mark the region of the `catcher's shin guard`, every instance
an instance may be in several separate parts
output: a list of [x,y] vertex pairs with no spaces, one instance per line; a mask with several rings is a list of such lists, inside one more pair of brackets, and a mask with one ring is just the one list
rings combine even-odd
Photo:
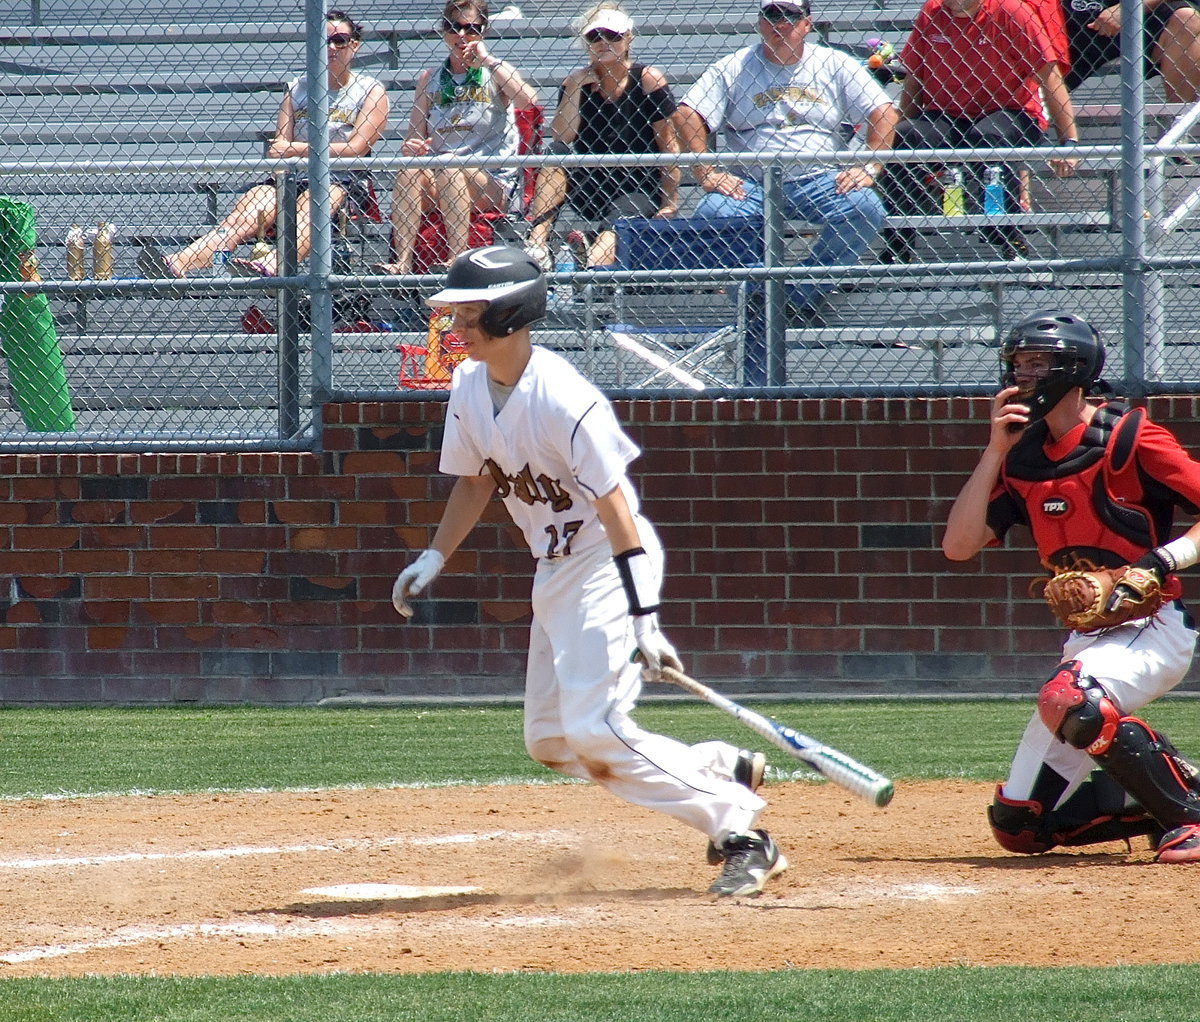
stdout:
[[1170,741],[1136,717],[1124,715],[1097,681],[1081,673],[1078,660],[1061,664],[1053,677],[1042,687],[1038,702],[1039,715],[1048,728],[1059,738],[1074,747],[1084,750],[1166,830],[1186,824],[1200,824],[1200,772],[1179,754]]
[[1100,755],[1108,749],[1122,717],[1120,709],[1094,679],[1081,673],[1082,664],[1077,659],[1060,664],[1055,673],[1043,686],[1039,693],[1038,710],[1043,723],[1059,739],[1076,748],[1083,749],[1093,756]]
[[1057,795],[1066,783],[1047,768],[1043,768],[1060,782],[1056,785],[1037,785],[1031,800],[1021,801],[1005,798],[1002,786],[998,786],[988,816],[995,839],[1006,850],[1028,855],[1047,851],[1056,846],[1078,846],[1117,840],[1127,841],[1133,837],[1159,832],[1162,827],[1137,805],[1127,805],[1126,792],[1099,770],[1057,809],[1048,809],[1037,798],[1040,788],[1047,788],[1045,795]]
[[1167,830],[1187,824],[1200,824],[1200,778],[1196,767],[1181,756],[1169,740],[1138,718],[1128,716],[1122,718],[1108,749],[1104,754],[1093,757],[1106,773],[1129,793]]

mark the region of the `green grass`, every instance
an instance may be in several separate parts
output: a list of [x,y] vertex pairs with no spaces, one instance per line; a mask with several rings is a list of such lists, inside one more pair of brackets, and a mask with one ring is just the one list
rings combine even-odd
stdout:
[[1200,970],[1192,966],[1105,969],[945,968],[902,972],[810,970],[763,973],[651,973],[575,976],[460,973],[413,976],[351,975],[269,978],[90,978],[70,981],[22,979],[3,981],[2,1022],[260,1022],[662,1022],[965,1022],[1179,1022],[1188,1016]]
[[[0,798],[60,794],[310,788],[544,781],[554,784],[558,777],[528,759],[522,747],[520,710],[516,707],[344,709],[242,707],[213,709],[0,709]],[[893,701],[843,703],[809,702],[759,704],[755,708],[844,751],[895,778],[1001,779],[1033,706],[1032,701],[917,702]],[[773,748],[721,713],[703,704],[665,702],[643,705],[637,717],[644,726],[692,742],[716,737],[769,751]],[[1184,750],[1200,750],[1200,715],[1193,700],[1165,700],[1146,715]],[[786,769],[788,758],[778,751],[770,757],[774,768]]]
[[[1017,1018],[1051,1022],[1174,1022],[1187,1015],[1200,979],[1200,966],[1100,969],[951,968],[895,971],[796,970],[767,973],[650,973],[590,976],[447,974],[424,976],[361,975],[215,978],[114,977],[71,980],[0,979],[0,1022],[237,1022],[300,1022],[600,1020],[819,1020],[829,1022],[1007,1022]],[[527,759],[521,745],[519,708],[456,708],[321,709],[0,709],[0,799],[43,795],[543,781],[554,784],[555,776]],[[821,701],[760,704],[755,708],[840,748],[897,779],[956,778],[990,781],[1003,777],[1013,748],[1033,708],[1032,701],[895,701],[835,703]],[[644,726],[690,741],[721,737],[769,751],[770,747],[713,708],[688,702],[648,703],[637,714]],[[1200,750],[1200,715],[1193,700],[1165,700],[1146,715],[1184,750]],[[788,761],[776,751],[770,762],[779,769]]]

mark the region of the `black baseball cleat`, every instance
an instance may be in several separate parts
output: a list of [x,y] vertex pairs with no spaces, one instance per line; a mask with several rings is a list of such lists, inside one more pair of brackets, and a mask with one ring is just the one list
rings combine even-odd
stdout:
[[[739,752],[732,774],[732,779],[755,793],[763,782],[766,766],[766,756],[762,753],[743,749]],[[709,865],[718,865],[723,861],[723,857],[711,839],[706,847],[706,860]]]
[[720,875],[710,887],[708,892],[723,897],[741,897],[758,895],[769,879],[787,869],[787,861],[773,840],[765,831],[758,830],[747,834],[728,836],[719,848],[724,864]]

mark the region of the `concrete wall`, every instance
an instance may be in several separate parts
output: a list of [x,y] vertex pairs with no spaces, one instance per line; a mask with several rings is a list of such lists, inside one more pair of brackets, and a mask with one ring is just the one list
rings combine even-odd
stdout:
[[[400,695],[515,695],[521,691],[532,563],[498,503],[406,626],[393,612],[388,594],[397,570],[428,541],[450,482],[435,471],[444,405],[433,401],[333,405],[326,409],[326,450],[317,454],[0,455],[0,567],[9,582],[0,593],[0,703],[308,702],[349,693]],[[946,510],[986,441],[986,399],[702,401],[691,399],[622,402],[617,409],[645,454],[634,464],[635,480],[669,550],[664,626],[692,672],[737,693],[908,693],[1031,692],[1053,666],[1058,631],[1041,603],[1025,595],[1038,564],[1025,535],[965,566],[948,563],[937,548]],[[1189,448],[1200,448],[1200,397],[1163,397],[1148,402],[1152,416],[1176,429]]]

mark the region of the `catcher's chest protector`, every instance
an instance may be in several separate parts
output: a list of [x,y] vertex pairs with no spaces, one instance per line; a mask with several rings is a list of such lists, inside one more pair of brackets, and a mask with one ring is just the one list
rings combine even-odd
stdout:
[[1004,469],[1004,485],[1023,502],[1042,563],[1059,568],[1072,568],[1079,557],[1085,558],[1096,565],[1115,568],[1134,561],[1160,542],[1156,521],[1170,523],[1171,509],[1147,509],[1134,454],[1144,415],[1143,409],[1130,410],[1116,402],[1099,407],[1077,446],[1055,462],[1046,453],[1044,442],[1048,433],[1044,422],[1035,424],[1010,454]]

